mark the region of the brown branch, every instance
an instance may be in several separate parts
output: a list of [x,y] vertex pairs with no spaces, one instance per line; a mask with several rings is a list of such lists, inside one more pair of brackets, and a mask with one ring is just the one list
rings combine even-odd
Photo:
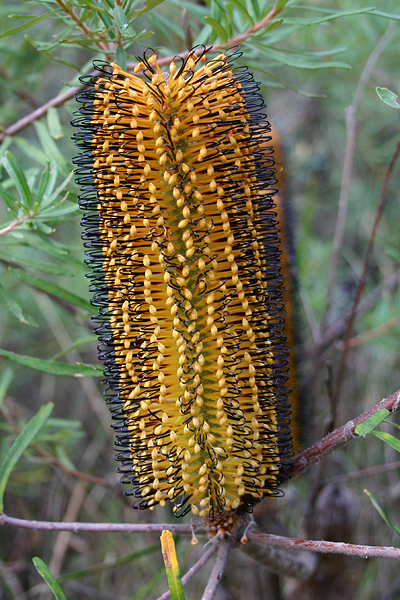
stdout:
[[62,105],[63,104],[84,88],[80,86],[78,87],[72,87],[61,94],[51,99],[40,107],[8,127],[0,133],[0,144],[5,137],[15,135],[28,126],[45,115],[50,108]]
[[[353,348],[370,341],[388,332],[395,327],[400,324],[400,314],[398,314],[381,325],[349,339],[347,346],[349,348]],[[344,348],[345,345],[343,341],[339,346],[340,349]]]
[[366,283],[366,277],[369,266],[370,258],[374,244],[377,230],[385,207],[387,202],[387,189],[395,164],[400,152],[400,142],[398,142],[386,173],[380,196],[377,210],[372,230],[364,260],[362,270],[357,287],[350,315],[347,324],[344,339],[344,346],[340,357],[340,361],[338,371],[338,375],[334,392],[334,399],[337,403],[339,397],[349,346],[349,342],[351,330],[356,314],[357,307]]
[[376,557],[400,559],[400,548],[377,546],[362,545],[339,542],[304,540],[256,532],[252,532],[249,536],[250,540],[255,540],[256,542],[281,548],[288,549],[308,550],[313,552],[339,554],[350,556],[358,556],[363,558]]
[[395,462],[389,463],[384,465],[380,465],[361,470],[346,474],[340,475],[330,478],[325,483],[328,484],[339,482],[351,481],[355,479],[358,479],[377,475],[394,470],[400,469],[400,460]]
[[218,585],[222,577],[223,573],[231,546],[229,540],[224,539],[214,543],[219,546],[217,556],[211,573],[203,595],[201,600],[212,600]]
[[360,78],[352,103],[346,109],[346,141],[342,179],[339,202],[339,206],[333,244],[333,248],[329,268],[326,301],[323,316],[321,320],[321,333],[324,331],[332,300],[332,295],[336,277],[340,253],[342,246],[345,226],[347,218],[347,212],[348,198],[351,181],[356,135],[356,116],[362,95],[378,59],[392,37],[395,28],[391,22],[386,31],[372,52],[367,61]]
[[[212,544],[211,548],[208,549],[203,555],[186,573],[181,580],[183,586],[187,584],[190,579],[200,570],[213,554],[217,551],[218,547],[217,544]],[[169,590],[163,594],[156,600],[168,600],[171,595]]]
[[316,463],[322,458],[330,454],[353,438],[358,437],[354,429],[361,423],[365,421],[382,408],[386,408],[389,412],[394,413],[400,408],[400,390],[399,390],[373,407],[334,431],[295,457],[291,465],[284,473],[289,477],[297,475]]
[[100,532],[104,533],[109,532],[132,533],[161,533],[163,529],[168,529],[174,533],[181,535],[192,535],[192,529],[190,525],[174,524],[134,524],[96,523],[74,522],[54,522],[46,521],[26,520],[8,516],[3,513],[0,516],[0,525],[7,525],[29,529],[51,531],[93,532]]

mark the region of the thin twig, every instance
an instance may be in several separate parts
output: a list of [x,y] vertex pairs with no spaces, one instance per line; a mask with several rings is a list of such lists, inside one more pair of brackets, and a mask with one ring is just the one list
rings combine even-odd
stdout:
[[387,189],[395,164],[400,152],[400,142],[398,142],[387,170],[379,200],[373,227],[364,259],[362,270],[358,283],[349,319],[347,323],[344,339],[344,346],[340,358],[338,373],[334,394],[334,400],[336,404],[339,397],[349,346],[348,344],[353,323],[356,315],[356,311],[366,282],[366,277],[369,266],[370,258],[374,244],[376,234],[387,200]]
[[[208,549],[202,556],[186,573],[181,579],[182,585],[186,585],[191,578],[200,570],[209,559],[218,549],[217,544],[212,544],[211,548]],[[163,594],[156,600],[168,600],[171,595],[169,590]]]
[[356,91],[352,103],[346,109],[346,141],[342,179],[339,202],[339,206],[333,244],[333,248],[329,268],[326,301],[323,315],[321,321],[321,335],[325,329],[327,318],[329,313],[332,300],[332,294],[336,278],[338,263],[343,241],[344,232],[347,216],[347,212],[348,198],[352,175],[352,168],[354,155],[356,135],[356,116],[360,101],[363,93],[379,57],[389,42],[394,32],[394,27],[391,21],[386,31],[372,52],[367,61],[358,83]]
[[[90,38],[94,38],[93,32],[87,27],[83,21],[81,21],[75,11],[62,0],[56,0],[57,3],[64,12],[69,15],[69,16],[81,30],[84,34]],[[94,39],[94,44],[102,51],[106,52],[110,52],[111,48],[109,43],[105,42],[99,42]]]
[[[343,337],[350,314],[351,307],[347,312],[335,321],[325,332],[322,338],[310,350],[307,354],[308,359],[316,356],[320,356],[337,340]],[[398,270],[389,277],[379,286],[358,304],[356,312],[356,318],[370,310],[381,298],[384,290],[395,291],[398,287],[400,275],[400,270]]]
[[211,573],[203,595],[201,600],[212,600],[218,585],[222,577],[230,549],[230,541],[225,539],[215,543],[219,545],[218,552],[214,566]]
[[[400,314],[398,314],[381,325],[349,339],[347,344],[348,348],[353,348],[370,341],[378,337],[383,335],[400,324]],[[340,342],[336,347],[340,349],[344,348],[344,342]]]
[[30,529],[52,531],[94,532],[111,532],[134,533],[148,533],[152,532],[159,533],[164,529],[168,529],[174,533],[181,535],[192,535],[192,530],[190,525],[176,524],[151,524],[97,523],[73,522],[55,522],[45,521],[27,520],[11,517],[3,513],[0,516],[0,525],[7,525]]
[[304,581],[310,578],[315,571],[317,564],[315,557],[306,552],[295,552],[290,548],[278,548],[272,544],[266,544],[264,540],[251,533],[247,538],[246,543],[242,543],[239,547],[239,549],[264,566],[271,572]]
[[350,440],[357,436],[355,429],[359,424],[365,421],[382,408],[386,408],[389,412],[394,413],[400,408],[400,390],[399,390],[373,407],[334,431],[295,457],[289,468],[285,471],[285,475],[291,477],[297,475],[316,463],[322,458],[330,454],[338,448],[345,444]]
[[380,465],[362,470],[357,471],[350,473],[336,476],[326,480],[326,484],[329,484],[339,482],[343,483],[344,482],[362,478],[367,477],[374,476],[390,471],[400,469],[400,460],[395,462],[389,463],[384,465]]
[[313,552],[339,554],[350,556],[357,556],[365,558],[374,557],[389,558],[400,559],[400,548],[377,546],[362,545],[339,542],[305,540],[255,532],[251,532],[249,536],[250,540],[255,540],[260,543],[287,549],[309,550]]
[[27,221],[32,218],[33,218],[33,214],[28,214],[30,215],[25,215],[19,219],[13,221],[8,225],[0,230],[0,236],[7,234],[14,230],[17,227],[24,224]]

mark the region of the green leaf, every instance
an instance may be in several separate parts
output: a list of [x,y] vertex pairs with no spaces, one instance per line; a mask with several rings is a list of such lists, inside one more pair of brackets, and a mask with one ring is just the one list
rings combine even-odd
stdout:
[[126,60],[126,54],[124,48],[120,45],[118,45],[116,51],[116,61],[123,71],[127,71]]
[[350,69],[352,66],[346,63],[333,61],[327,62],[323,61],[319,62],[312,62],[301,58],[291,53],[284,52],[273,49],[263,44],[258,43],[254,38],[251,42],[255,46],[263,48],[264,58],[268,58],[289,66],[302,69],[309,69],[311,70],[329,68],[337,68]]
[[22,323],[37,328],[39,327],[36,321],[31,317],[27,315],[23,312],[23,308],[19,305],[15,299],[9,295],[1,282],[0,283],[0,300],[7,309]]
[[9,151],[7,151],[1,161],[6,169],[8,174],[12,180],[20,195],[22,204],[27,210],[31,210],[33,207],[33,198],[23,171],[16,157]]
[[31,19],[26,23],[15,28],[11,29],[9,29],[0,34],[0,39],[7,36],[12,35],[19,32],[24,30],[34,25],[42,20],[46,18],[50,15],[55,13],[59,11],[58,10],[57,8],[56,10],[54,10],[39,16]]
[[93,365],[81,364],[75,365],[24,355],[20,355],[13,352],[2,349],[0,349],[0,355],[4,356],[16,363],[29,368],[45,373],[59,376],[80,377],[99,377],[103,375],[103,370],[97,365]]
[[285,22],[289,25],[294,25],[309,26],[316,25],[332,20],[348,16],[351,16],[366,13],[370,13],[374,11],[374,7],[367,7],[363,8],[359,8],[340,11],[334,11],[326,16],[315,19],[300,18],[296,17],[290,18],[285,18]]
[[19,279],[38,289],[58,298],[75,306],[91,313],[93,312],[93,308],[89,301],[67,290],[52,282],[43,279],[25,271],[11,267],[8,269]]
[[51,590],[56,600],[67,600],[61,588],[53,576],[50,572],[46,564],[38,557],[33,557],[33,563],[35,567],[38,572],[43,578]]
[[185,600],[185,598],[180,576],[178,563],[175,546],[172,533],[168,530],[163,530],[161,537],[161,545],[169,589],[171,596],[171,600]]
[[59,139],[64,137],[58,111],[56,107],[51,107],[47,113],[47,122],[50,135],[55,139]]
[[372,13],[374,16],[378,16],[394,20],[400,20],[400,15],[393,14],[387,13],[380,11],[378,11],[374,9]]
[[0,375],[0,406],[3,406],[5,397],[7,393],[10,384],[13,378],[14,374],[13,370],[8,367],[4,369]]
[[377,410],[374,414],[365,421],[356,426],[355,431],[356,434],[362,437],[364,437],[368,434],[372,432],[386,417],[390,415],[390,411],[384,408],[382,408]]
[[39,206],[40,204],[49,182],[50,174],[50,162],[47,161],[46,167],[44,171],[42,173],[39,182],[38,188],[36,194],[35,201]]
[[363,489],[364,493],[367,495],[371,502],[374,507],[377,511],[381,517],[386,523],[390,527],[399,535],[400,535],[400,529],[393,525],[390,520],[377,501],[371,493],[366,489]]
[[399,439],[388,433],[379,431],[372,431],[371,433],[389,445],[393,448],[398,452],[400,452],[400,439]]
[[222,45],[226,44],[227,42],[227,35],[225,30],[221,24],[212,18],[208,16],[203,18],[206,22],[208,24],[212,27],[219,39]]
[[134,11],[129,14],[129,18],[135,20],[142,15],[147,12],[150,11],[156,6],[162,3],[165,0],[147,0],[143,9]]
[[270,31],[278,27],[283,23],[283,19],[279,19],[274,21],[273,21],[269,24],[265,30],[266,31]]
[[54,264],[47,262],[36,261],[26,257],[27,256],[17,257],[15,255],[11,255],[5,252],[0,249],[0,260],[10,264],[20,265],[26,267],[42,272],[56,275],[71,276],[76,276],[76,269],[73,269],[63,264]]
[[280,11],[284,8],[287,3],[288,0],[277,0],[275,7],[278,12],[278,10]]
[[70,175],[70,166],[64,158],[53,139],[49,133],[44,123],[39,121],[35,121],[34,124],[36,131],[43,149],[46,155],[51,162],[55,161],[60,169],[64,175]]
[[233,4],[242,15],[245,20],[246,23],[246,21],[252,26],[254,26],[254,21],[244,5],[239,1],[241,0],[230,0],[231,4]]
[[19,208],[19,204],[17,200],[0,184],[0,196],[14,217],[17,217]]
[[8,479],[13,469],[25,450],[30,444],[45,424],[53,409],[54,404],[50,402],[42,407],[36,415],[27,423],[10,448],[0,468],[0,514],[4,509],[4,493]]
[[113,16],[116,24],[119,31],[123,37],[131,38],[137,35],[135,31],[130,24],[128,18],[123,9],[121,5],[117,5],[113,10]]
[[95,343],[98,339],[96,335],[95,334],[91,334],[77,340],[73,343],[59,352],[54,356],[53,356],[52,360],[57,360],[61,357],[67,354],[72,350],[76,348],[84,345],[91,344]]
[[386,88],[382,88],[378,86],[374,89],[376,89],[377,94],[382,101],[387,105],[395,109],[400,109],[400,105],[397,101],[398,96],[393,92]]

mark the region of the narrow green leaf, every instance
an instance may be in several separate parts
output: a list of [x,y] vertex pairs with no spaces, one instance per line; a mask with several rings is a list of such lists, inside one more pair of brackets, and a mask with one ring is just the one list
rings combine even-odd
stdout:
[[8,479],[13,469],[25,450],[30,444],[42,428],[53,410],[53,403],[50,402],[41,408],[37,414],[27,423],[10,448],[0,468],[0,514],[4,509],[4,494]]
[[11,29],[9,29],[0,34],[0,39],[7,36],[12,35],[19,32],[24,30],[32,26],[51,15],[58,11],[58,9],[57,9],[31,19],[26,23],[15,28]]
[[293,25],[309,26],[316,25],[332,20],[348,16],[351,16],[366,13],[370,13],[374,11],[374,7],[367,7],[363,8],[359,8],[340,11],[334,11],[326,16],[315,19],[311,19],[295,17],[291,18],[285,18],[285,22],[289,25]]
[[270,31],[278,27],[283,23],[283,19],[279,19],[274,21],[273,21],[269,24],[265,30],[266,31]]
[[38,289],[63,300],[75,306],[91,313],[93,312],[93,308],[89,301],[67,290],[52,282],[46,280],[22,270],[9,267],[9,270],[19,279]]
[[116,54],[116,61],[123,71],[127,71],[126,60],[126,54],[124,49],[121,45],[117,45]]
[[132,27],[129,22],[129,20],[122,6],[118,5],[113,9],[113,16],[116,24],[119,31],[123,37],[131,38],[135,36],[136,34],[135,30]]
[[27,256],[19,257],[9,254],[0,249],[0,260],[12,265],[13,263],[18,269],[18,265],[51,274],[67,276],[76,276],[76,270],[69,267],[64,264],[54,264],[47,262],[36,261],[26,257]]
[[49,133],[44,123],[40,121],[35,121],[34,124],[36,131],[43,149],[46,155],[50,161],[55,161],[60,169],[64,175],[69,175],[70,171],[70,166],[65,159],[57,147],[55,142]]
[[0,184],[0,196],[14,217],[17,217],[19,209],[18,202],[11,194],[9,194],[7,190]]
[[47,122],[50,135],[56,140],[64,137],[58,111],[56,107],[51,107],[47,113]]
[[313,70],[317,69],[334,68],[350,69],[351,65],[342,62],[330,61],[313,62],[300,58],[293,54],[272,49],[264,44],[259,44],[254,38],[252,41],[253,46],[261,47],[263,48],[264,58],[268,58],[274,60],[279,63],[296,68]]
[[0,406],[3,406],[6,395],[10,384],[13,378],[14,374],[13,370],[11,368],[7,367],[1,372],[0,377]]
[[277,11],[278,9],[279,11],[283,9],[287,3],[288,0],[277,0],[275,7]]
[[393,14],[387,13],[380,11],[378,11],[374,9],[372,13],[374,16],[378,16],[394,20],[400,20],[400,15]]
[[50,164],[47,160],[47,163],[45,169],[42,173],[40,178],[38,187],[35,198],[35,202],[39,205],[40,205],[49,182],[50,174]]
[[208,16],[203,18],[206,22],[208,24],[212,27],[218,37],[220,41],[223,45],[227,43],[227,37],[226,32],[222,25],[211,17]]
[[378,87],[375,88],[378,96],[385,104],[395,109],[400,109],[400,105],[397,101],[398,95],[386,88],[382,88],[378,86]]
[[249,25],[254,26],[254,21],[244,5],[242,3],[240,0],[230,0],[231,4],[233,4],[238,10],[242,15]]
[[168,530],[163,530],[160,540],[161,540],[161,547],[168,583],[169,589],[171,596],[171,600],[185,600],[184,594],[179,571],[179,567],[172,533]]
[[22,323],[33,327],[38,328],[37,322],[30,316],[26,315],[23,311],[23,309],[12,296],[10,296],[0,281],[0,302]]
[[34,370],[58,376],[81,377],[99,377],[103,375],[102,369],[97,365],[75,365],[43,359],[35,357],[17,354],[13,352],[2,349],[0,349],[0,355],[4,356],[16,363]]
[[6,169],[8,174],[12,180],[20,195],[23,206],[28,210],[32,209],[33,205],[33,198],[24,173],[16,157],[9,151],[7,151],[1,161]]
[[142,15],[147,12],[150,11],[156,6],[162,3],[165,0],[146,0],[144,8],[140,10],[136,10],[130,13],[129,16],[130,20],[135,20]]
[[12,138],[18,147],[25,155],[36,163],[40,163],[44,168],[48,162],[49,162],[47,156],[42,152],[38,146],[21,137],[15,136]]
[[61,357],[67,354],[72,350],[76,348],[84,345],[91,344],[95,343],[98,339],[96,335],[95,334],[91,334],[77,340],[73,343],[53,356],[52,360],[57,360]]
[[389,518],[383,510],[373,495],[366,489],[364,489],[363,492],[367,495],[370,500],[372,504],[379,514],[389,527],[391,527],[396,533],[400,535],[400,529],[393,525],[390,520]]
[[393,448],[398,452],[400,452],[400,439],[397,438],[390,434],[386,432],[376,431],[372,431],[371,433],[389,445]]
[[365,421],[356,426],[355,431],[356,434],[363,437],[372,432],[390,413],[387,409],[383,408],[377,410],[374,414]]
[[67,600],[61,588],[53,576],[50,572],[46,564],[38,557],[33,557],[33,563],[35,567],[38,572],[43,578],[51,590],[56,600]]

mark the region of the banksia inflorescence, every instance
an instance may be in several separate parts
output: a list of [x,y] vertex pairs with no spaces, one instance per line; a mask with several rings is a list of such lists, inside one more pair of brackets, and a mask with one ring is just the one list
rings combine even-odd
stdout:
[[271,147],[264,147],[269,133],[257,84],[246,70],[232,67],[238,50],[207,60],[207,51],[202,47],[172,61],[166,74],[161,71],[155,53],[148,50],[130,75],[117,65],[96,64],[100,75],[84,80],[88,87],[77,99],[84,104],[75,123],[83,131],[74,137],[82,151],[77,161],[78,180],[82,187],[80,202],[86,214],[83,220],[94,305],[99,307],[98,324],[100,357],[105,361],[108,395],[114,419],[123,481],[131,484],[136,507],[147,508],[173,500],[176,515],[188,512],[211,516],[251,505],[265,494],[276,494],[282,471],[292,452],[287,395],[287,354],[282,333],[284,313],[279,257],[279,236],[273,208],[274,166]]

